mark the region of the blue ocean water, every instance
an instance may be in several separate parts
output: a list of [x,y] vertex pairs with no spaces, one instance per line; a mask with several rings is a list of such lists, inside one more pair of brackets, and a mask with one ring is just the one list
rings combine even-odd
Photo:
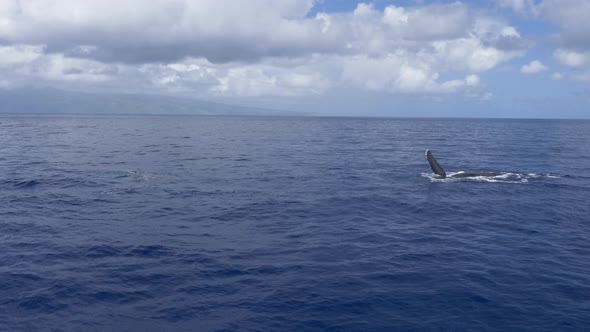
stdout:
[[[495,331],[570,331],[590,329],[590,121],[526,120],[406,119],[166,116],[0,116],[0,330],[107,331]],[[433,176],[423,153],[429,147],[447,172],[490,171],[503,173],[499,177],[440,180]]]

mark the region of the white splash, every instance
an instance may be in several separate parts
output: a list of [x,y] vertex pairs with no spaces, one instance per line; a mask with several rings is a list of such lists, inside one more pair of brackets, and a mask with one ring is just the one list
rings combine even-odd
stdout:
[[441,178],[437,175],[433,173],[421,173],[421,177],[428,178],[432,182],[467,182],[465,181],[500,183],[525,183],[529,182],[529,179],[540,179],[547,178],[554,179],[561,178],[560,176],[550,175],[551,174],[520,173],[504,172],[494,176],[485,176],[463,177],[452,177],[455,175],[465,173],[464,171],[460,171],[456,172],[448,172],[446,178]]

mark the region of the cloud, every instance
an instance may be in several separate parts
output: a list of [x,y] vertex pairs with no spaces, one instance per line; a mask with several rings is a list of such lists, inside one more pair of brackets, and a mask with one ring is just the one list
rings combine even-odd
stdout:
[[554,72],[556,73],[553,73],[551,77],[552,77],[553,80],[562,80],[564,76],[563,74],[559,72]]
[[434,5],[409,9],[392,5],[386,7],[383,14],[382,22],[400,35],[401,38],[413,40],[427,40],[448,39],[457,38],[465,36],[470,26],[473,22],[467,7],[461,3],[458,2],[447,5]]
[[[149,62],[172,62],[188,57],[203,57],[212,62],[253,61],[265,57],[295,57],[313,53],[332,54],[356,54],[368,52],[385,53],[401,46],[416,46],[422,41],[447,40],[468,37],[476,20],[466,5],[459,3],[414,7],[407,9],[390,5],[382,13],[361,2],[353,13],[337,14],[320,13],[314,17],[306,16],[315,3],[311,0],[251,0],[247,6],[236,6],[234,1],[226,0],[152,0],[148,6],[142,0],[59,0],[21,0],[20,2],[4,1],[0,13],[1,21],[0,39],[12,44],[45,44],[48,51],[70,54],[106,62],[144,63]],[[85,47],[85,52],[79,52],[81,47]]]
[[[554,59],[561,65],[573,68],[581,68],[590,64],[590,40],[587,33],[590,29],[590,2],[585,0],[544,0],[539,7],[547,21],[558,27],[559,33],[552,37],[558,47],[553,54]],[[568,78],[576,79],[576,75],[568,75]]]
[[528,64],[524,65],[521,67],[520,72],[524,74],[534,74],[547,70],[548,68],[539,61],[537,60],[533,60]]
[[539,11],[539,7],[537,3],[533,0],[495,0],[496,5],[501,8],[505,8],[513,10],[515,12],[522,14],[527,14],[538,15]]
[[403,93],[414,94],[426,92],[433,93],[453,92],[457,89],[450,83],[446,85],[437,83],[439,76],[431,67],[429,63],[410,58],[407,54],[399,54],[396,56],[389,56],[377,58],[365,56],[350,57],[338,59],[342,68],[342,81],[372,91],[381,91],[395,93]]
[[284,55],[296,55],[304,53],[310,48],[316,51],[324,51],[334,46],[329,36],[312,37],[320,25],[320,21],[304,18],[313,5],[313,0],[250,0],[247,6],[237,6],[232,0],[154,0],[147,4],[141,0],[24,0],[20,1],[3,1],[0,10],[0,39],[8,43],[45,44],[49,51],[65,53],[82,45],[90,45],[96,48],[85,56],[102,61],[114,61],[132,63],[175,61],[187,56],[205,57],[214,62],[255,59],[263,56]]
[[555,59],[561,64],[573,68],[577,68],[585,66],[590,63],[590,52],[579,52],[563,49],[557,49],[553,54]]
[[349,87],[396,94],[428,94],[459,93],[467,95],[484,94],[477,74],[491,69],[502,63],[525,54],[531,44],[520,36],[516,28],[503,21],[472,10],[464,2],[406,7],[391,5],[379,10],[369,4],[360,3],[353,12],[309,14],[316,1],[310,0],[251,0],[245,5],[236,6],[236,2],[228,0],[153,0],[148,3],[142,0],[21,0],[0,2],[0,59],[0,75],[14,84],[21,83],[81,84],[103,88],[176,93],[204,96],[298,96],[322,94],[328,90]]
[[28,63],[42,56],[44,47],[40,45],[12,45],[10,46],[0,46],[0,66],[6,66],[19,64]]
[[590,65],[590,40],[588,37],[588,31],[590,31],[590,2],[583,0],[544,0],[541,6],[544,15],[550,23],[554,24],[559,30],[559,34],[554,37],[554,40],[559,47],[554,51],[553,56],[557,63],[576,70],[567,74],[556,73],[551,77],[556,80],[567,79],[573,81],[590,82],[590,72],[587,70]]
[[544,17],[559,28],[560,32],[558,41],[562,48],[579,51],[590,50],[590,38],[588,38],[588,31],[590,31],[590,1],[582,0],[544,0],[541,7]]

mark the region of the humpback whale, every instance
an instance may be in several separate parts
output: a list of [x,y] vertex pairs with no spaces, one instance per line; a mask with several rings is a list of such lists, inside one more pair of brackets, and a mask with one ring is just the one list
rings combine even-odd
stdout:
[[[431,151],[427,149],[425,154],[428,161],[433,172],[438,175],[442,178],[446,178],[448,176],[444,170],[436,160],[433,155]],[[480,176],[491,177],[501,175],[501,173],[487,172],[460,172],[449,176],[455,178],[482,177]]]

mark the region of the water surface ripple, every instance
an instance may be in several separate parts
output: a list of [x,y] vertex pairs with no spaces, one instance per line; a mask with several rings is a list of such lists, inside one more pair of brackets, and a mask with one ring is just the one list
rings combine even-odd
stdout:
[[[590,121],[482,120],[155,116],[3,116],[0,122],[0,330],[106,331],[325,331],[462,330],[575,331],[590,327]],[[470,171],[503,172],[502,178],[439,180],[433,177],[424,156],[424,149],[431,148],[447,172]]]

